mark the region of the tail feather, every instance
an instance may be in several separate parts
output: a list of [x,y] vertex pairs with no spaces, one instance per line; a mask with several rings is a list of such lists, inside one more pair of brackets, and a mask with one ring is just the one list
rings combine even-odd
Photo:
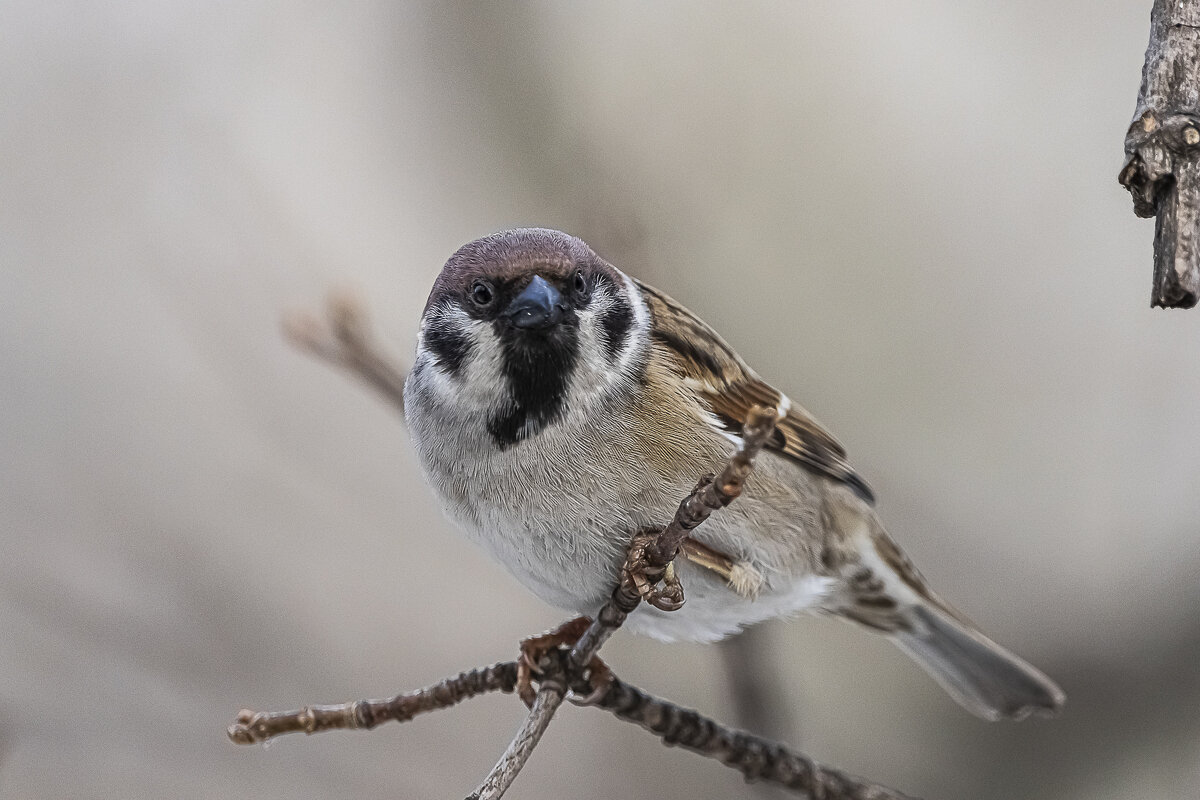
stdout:
[[941,609],[923,604],[913,606],[904,613],[910,623],[907,630],[897,631],[892,637],[896,644],[920,665],[958,702],[971,713],[988,720],[1010,719],[1019,720],[1031,714],[1052,715],[1060,712],[1066,696],[1055,683],[1040,671]]

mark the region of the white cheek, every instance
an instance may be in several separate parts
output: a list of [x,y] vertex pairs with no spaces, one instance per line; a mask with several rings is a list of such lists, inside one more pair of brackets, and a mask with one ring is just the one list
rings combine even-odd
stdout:
[[[574,413],[587,414],[615,388],[628,386],[632,380],[632,364],[641,338],[636,327],[630,329],[616,361],[610,359],[607,350],[607,336],[600,321],[618,301],[605,289],[596,293],[588,307],[579,313],[579,357],[568,390],[568,402],[565,406]],[[638,316],[635,310],[635,325]]]
[[[487,413],[507,401],[507,387],[503,376],[501,347],[490,323],[472,318],[460,308],[448,306],[435,319],[438,325],[451,327],[470,342],[470,349],[465,359],[456,371],[447,371],[429,354],[422,355],[418,361],[428,359],[425,372],[429,373],[426,379],[430,391],[456,413],[465,412]],[[423,325],[418,344],[419,352],[425,353],[422,343],[425,325]]]
[[604,349],[604,333],[601,329],[599,319],[612,303],[609,298],[597,295],[585,310],[579,313],[579,358],[577,364],[577,377],[589,381],[607,381],[608,364]]
[[634,320],[615,359],[608,355],[607,334],[600,322],[608,311],[619,302],[612,289],[604,288],[596,292],[587,308],[580,312],[580,354],[568,390],[568,402],[566,406],[573,414],[586,415],[615,391],[627,389],[633,385],[636,366],[646,342],[646,331],[649,324],[649,315],[632,286],[630,279],[625,277],[626,291],[624,298],[634,309]]
[[651,322],[648,309],[644,302],[632,279],[622,273],[626,291],[625,296],[627,301],[633,307],[633,324],[623,347],[618,356],[618,368],[624,372],[628,372],[639,357],[646,341]]
[[472,319],[466,333],[471,345],[471,352],[461,368],[456,380],[458,388],[456,394],[459,401],[469,406],[485,409],[492,409],[508,401],[508,388],[503,372],[503,356],[502,347],[490,323]]

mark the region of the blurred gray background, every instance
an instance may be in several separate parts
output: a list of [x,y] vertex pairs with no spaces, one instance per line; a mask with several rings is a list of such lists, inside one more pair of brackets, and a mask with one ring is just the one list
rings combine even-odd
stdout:
[[[991,726],[966,715],[888,643],[831,621],[805,618],[766,626],[765,666],[779,673],[794,742],[819,759],[931,798],[1194,798],[1200,790],[1199,313],[1149,309],[1152,222],[1136,220],[1116,179],[1146,43],[1151,0],[670,3],[143,2],[0,3],[0,795],[6,798],[463,797],[499,755],[524,711],[513,697],[493,696],[398,727],[279,740],[267,751],[228,744],[223,731],[240,706],[269,709],[390,694],[514,654],[517,639],[561,621],[444,523],[416,468],[400,419],[365,388],[288,348],[277,329],[283,309],[317,305],[331,286],[357,287],[389,347],[409,355],[427,290],[446,257],[464,241],[511,225],[538,224],[578,233],[609,260],[671,293],[713,323],[756,367],[829,424],[880,497],[882,517],[939,589],[993,636],[1056,676],[1070,695],[1064,718]],[[678,750],[600,712],[566,708],[513,790],[516,798],[737,797],[747,794],[736,772]],[[617,636],[604,656],[626,679],[722,719],[734,714],[717,650]]]

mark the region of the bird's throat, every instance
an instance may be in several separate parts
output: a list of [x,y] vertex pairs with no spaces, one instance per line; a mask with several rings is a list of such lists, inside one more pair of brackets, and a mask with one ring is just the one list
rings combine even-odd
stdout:
[[503,361],[502,370],[508,392],[506,401],[488,422],[488,430],[497,446],[503,450],[543,430],[562,416],[567,391],[579,357],[578,329],[573,326],[558,326],[549,331],[525,331],[497,325]]

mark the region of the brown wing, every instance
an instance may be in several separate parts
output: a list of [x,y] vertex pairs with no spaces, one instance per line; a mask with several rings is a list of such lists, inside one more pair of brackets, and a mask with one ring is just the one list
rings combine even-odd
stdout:
[[[752,407],[780,408],[784,395],[760,379],[713,329],[680,304],[656,289],[638,281],[653,318],[652,337],[701,403],[716,419],[722,430],[739,436],[744,421]],[[809,470],[845,484],[867,502],[874,503],[873,492],[847,463],[845,449],[805,410],[791,403],[767,448],[788,457]]]

